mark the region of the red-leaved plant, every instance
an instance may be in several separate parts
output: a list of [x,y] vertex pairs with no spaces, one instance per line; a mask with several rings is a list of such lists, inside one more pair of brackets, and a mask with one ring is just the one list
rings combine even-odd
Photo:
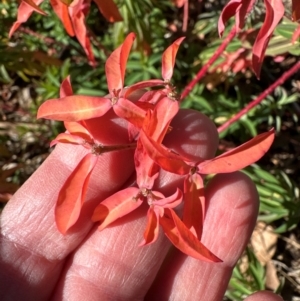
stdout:
[[[266,12],[263,24],[259,30],[252,49],[252,67],[255,74],[259,79],[262,64],[268,44],[277,25],[278,25],[285,13],[284,0],[264,0],[264,4]],[[244,27],[246,18],[253,10],[257,0],[230,0],[223,9],[218,22],[218,29],[220,36],[222,36],[225,28],[225,24],[231,17],[235,16],[235,24],[236,32],[241,31]],[[291,8],[292,12],[291,19],[294,21],[299,21],[300,17],[300,4],[299,0],[292,0],[292,6]],[[300,36],[300,26],[296,29],[292,39],[293,42]]]
[[[84,50],[90,62],[94,65],[95,61],[87,31],[85,20],[89,12],[91,3],[92,0],[50,0],[50,3],[54,11],[63,23],[65,29],[70,36],[76,36]],[[19,5],[17,20],[10,29],[9,36],[11,37],[21,24],[27,21],[34,11],[43,15],[48,15],[38,6],[45,0],[21,0],[20,7]],[[107,0],[103,1],[99,0],[93,0],[96,4],[103,15],[109,22],[114,22],[121,21],[122,18],[115,3],[111,0]]]
[[[98,230],[102,230],[113,222],[136,209],[144,202],[148,203],[147,223],[141,245],[153,244],[157,239],[160,226],[171,242],[184,253],[198,259],[213,262],[222,261],[201,243],[202,228],[205,217],[205,199],[203,179],[204,175],[209,174],[234,172],[260,159],[270,147],[274,138],[274,129],[262,134],[236,148],[209,160],[199,159],[195,161],[191,161],[163,145],[165,136],[172,130],[170,123],[179,111],[179,101],[180,97],[171,83],[176,54],[183,37],[177,40],[164,51],[162,58],[162,79],[155,79],[137,83],[129,87],[124,88],[125,69],[130,50],[134,40],[135,36],[132,32],[126,38],[123,44],[114,51],[107,60],[105,67],[109,93],[106,97],[95,97],[79,95],[73,95],[70,79],[64,80],[61,86],[60,99],[51,99],[42,104],[38,112],[38,117],[65,121],[66,132],[58,135],[52,144],[63,143],[70,143],[88,149],[89,153],[83,157],[60,190],[55,210],[55,219],[59,231],[64,234],[77,222],[88,187],[90,176],[96,164],[98,157],[106,152],[131,148],[135,150],[134,157],[136,176],[135,185],[119,191],[105,199],[96,207],[92,216],[92,221],[101,223]],[[111,109],[120,119],[125,119],[128,124],[128,140],[125,144],[105,145],[94,136],[95,131],[89,124],[91,119],[96,125]],[[159,191],[153,191],[154,184],[161,169],[182,176],[184,190],[177,189],[171,196],[165,196]],[[183,217],[179,217],[174,209],[183,202]],[[155,90],[144,90],[155,86]]]

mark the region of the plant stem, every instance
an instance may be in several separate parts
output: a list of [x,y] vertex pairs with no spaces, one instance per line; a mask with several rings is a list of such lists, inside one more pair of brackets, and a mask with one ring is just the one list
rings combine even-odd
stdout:
[[195,77],[185,88],[181,95],[181,101],[189,94],[197,83],[198,82],[202,79],[208,70],[211,66],[223,52],[236,35],[236,26],[234,25],[229,33],[217,50],[215,53],[209,60],[200,70]]
[[278,79],[264,91],[255,99],[252,101],[243,109],[231,118],[218,128],[219,133],[223,131],[229,127],[232,124],[238,120],[245,114],[249,112],[249,110],[256,106],[264,100],[266,96],[270,94],[274,91],[276,87],[283,84],[286,80],[300,69],[300,61],[299,61],[290,69],[284,73],[283,72],[282,76]]
[[108,152],[115,151],[132,149],[136,148],[137,143],[130,143],[128,144],[115,145],[105,146],[100,144],[96,144],[92,146],[92,153],[99,155]]

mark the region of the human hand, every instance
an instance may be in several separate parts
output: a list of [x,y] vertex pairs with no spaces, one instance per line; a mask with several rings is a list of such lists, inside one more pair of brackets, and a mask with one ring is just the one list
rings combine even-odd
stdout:
[[[7,300],[131,300],[221,300],[227,287],[233,267],[244,250],[254,227],[258,210],[258,196],[254,185],[248,177],[239,172],[228,174],[218,175],[212,179],[206,189],[207,211],[204,227],[202,241],[212,252],[222,259],[223,263],[208,263],[191,258],[174,249],[161,231],[158,240],[152,245],[140,247],[146,223],[146,204],[100,232],[90,220],[94,208],[102,200],[119,189],[131,184],[130,177],[134,171],[131,150],[104,154],[99,159],[90,181],[89,190],[78,222],[63,236],[57,230],[54,219],[54,209],[59,190],[73,168],[83,156],[86,150],[68,145],[58,145],[45,162],[15,195],[7,205],[1,216],[0,271],[0,300]],[[185,155],[209,158],[213,156],[217,145],[217,134],[213,124],[200,113],[182,110],[173,121],[173,130],[168,136],[165,142],[168,146]],[[180,181],[178,176],[165,172],[160,175],[157,185],[165,195],[172,194]],[[247,301],[280,301],[280,297],[264,292],[247,297]],[[177,131],[176,124],[180,124],[181,133]]]

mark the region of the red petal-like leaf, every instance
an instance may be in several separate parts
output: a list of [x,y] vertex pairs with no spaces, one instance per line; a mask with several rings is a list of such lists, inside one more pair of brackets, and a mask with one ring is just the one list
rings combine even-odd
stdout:
[[101,223],[98,229],[102,230],[110,224],[120,218],[128,214],[139,207],[142,203],[142,198],[137,197],[139,193],[139,189],[135,187],[130,187],[123,190],[119,191],[106,199],[98,205],[95,209],[92,217],[92,221],[95,222],[100,221]]
[[72,21],[75,34],[79,42],[83,48],[88,58],[92,65],[95,65],[95,59],[92,50],[91,44],[87,34],[87,30],[85,22],[85,18],[88,13],[90,6],[90,2],[88,2],[84,0],[80,0],[73,6],[74,5],[69,6],[69,14]]
[[[151,79],[153,80],[148,80],[139,82],[132,85],[126,88],[124,96],[124,98],[126,98],[130,97],[130,94],[137,90],[139,90],[152,87],[165,86],[165,82],[163,80],[157,79]],[[154,90],[153,92],[155,92]]]
[[102,116],[111,108],[111,104],[110,100],[106,98],[89,96],[79,95],[75,95],[69,96],[59,99],[52,99],[48,100],[39,107],[37,118],[42,118],[55,120],[66,121],[78,121],[98,117]]
[[[22,1],[18,9],[17,20],[13,25],[10,30],[9,33],[9,38],[11,37],[21,24],[26,22],[31,15],[35,9],[30,5],[25,2]],[[36,3],[34,4],[38,5],[44,1],[42,0],[39,0],[34,2]]]
[[192,174],[194,175],[187,176],[184,181],[184,205],[183,218],[183,222],[190,231],[197,237],[201,240],[204,219],[205,209],[205,204],[204,187],[202,177],[198,174]]
[[116,22],[121,21],[123,20],[122,16],[121,16],[117,6],[112,0],[104,0],[106,1],[100,0],[94,0],[103,16],[110,22]]
[[113,107],[114,111],[116,114],[118,116],[125,119],[138,128],[142,127],[143,123],[146,113],[144,110],[131,101],[127,99],[121,97]]
[[172,152],[168,149],[162,145],[157,143],[150,138],[145,134],[143,130],[141,130],[140,135],[140,139],[145,149],[150,157],[160,166],[165,170],[176,174],[183,175],[188,174],[192,167],[186,163],[184,158]]
[[93,139],[91,135],[84,125],[84,123],[82,122],[64,122],[64,125],[67,131],[72,134],[80,137],[84,140],[91,143],[93,142]]
[[[242,4],[242,0],[230,0],[225,6],[222,11],[218,21],[218,31],[220,36],[222,36],[225,28],[225,23],[232,17],[237,14],[237,13],[240,9]],[[238,25],[237,26],[237,27],[241,28],[244,26]],[[243,22],[243,18],[241,21]]]
[[179,109],[179,103],[176,101],[172,100],[167,97],[165,97],[158,102],[152,114],[150,124],[148,125],[148,129],[145,129],[145,133],[152,139],[158,143],[161,143],[163,140],[167,131],[168,131],[169,125],[175,115],[178,113]]
[[71,84],[70,76],[69,75],[66,79],[65,78],[61,84],[60,89],[60,98],[64,98],[64,97],[73,95],[73,90]]
[[68,178],[61,189],[58,198],[55,210],[55,217],[58,230],[63,234],[65,234],[69,228],[75,224],[79,217],[82,205],[83,204],[89,181],[91,173],[97,161],[97,156],[89,154],[83,158],[75,169]]
[[83,145],[85,141],[85,140],[81,138],[83,137],[79,137],[79,136],[66,133],[60,133],[55,139],[51,141],[50,146],[51,147],[57,144],[58,143],[63,143],[79,145]]
[[254,72],[259,79],[262,64],[267,46],[272,36],[274,30],[284,15],[284,7],[281,0],[265,0],[266,14],[264,22],[256,38],[255,42],[253,46],[253,50],[252,63]]
[[251,11],[256,0],[230,0],[223,9],[218,22],[218,31],[220,36],[222,36],[225,28],[225,24],[229,19],[235,15],[236,30],[237,32],[243,28],[245,23],[245,20],[250,11]]
[[[181,190],[177,188],[176,192],[172,195],[166,198],[164,197],[160,199],[156,200],[156,198],[153,202],[153,206],[158,206],[164,208],[174,208],[178,206],[182,201],[183,195]],[[155,191],[153,191],[154,196],[158,196],[158,198],[160,194],[156,194],[158,193]]]
[[161,90],[155,90],[153,91],[149,91],[145,92],[141,98],[139,99],[139,103],[145,103],[156,104],[162,99],[165,97],[165,93],[164,95]]
[[197,259],[209,262],[223,262],[203,245],[189,230],[179,218],[176,214],[172,209],[164,209],[167,214],[160,218],[160,223],[166,235],[169,239],[174,245],[176,247],[184,253]]
[[145,231],[143,235],[144,236],[144,240],[138,245],[141,246],[142,246],[154,243],[157,239],[159,232],[159,224],[158,219],[159,221],[159,216],[154,207],[150,207],[147,214],[147,225]]
[[68,7],[70,3],[64,3],[64,1],[58,0],[50,0],[51,5],[56,14],[59,18],[63,24],[68,34],[73,37],[75,35],[73,27],[69,14]]
[[201,174],[228,173],[236,171],[241,169],[255,162],[261,158],[269,149],[274,139],[274,128],[268,132],[261,134],[257,136],[245,143],[213,159],[204,161],[198,165],[198,172]]
[[41,9],[38,5],[42,2],[44,1],[42,0],[43,1],[37,0],[21,0],[24,2],[29,5],[29,6],[33,8],[33,10],[45,16],[47,15],[47,13]]
[[113,52],[108,58],[105,65],[105,69],[109,91],[111,95],[114,95],[114,91],[119,91],[123,88],[124,84],[125,72],[127,62],[130,51],[135,38],[135,33],[130,33],[125,39],[122,45],[121,45],[115,50]]
[[165,80],[169,80],[172,78],[175,61],[177,52],[180,45],[184,39],[184,37],[178,39],[167,48],[164,52],[162,56],[162,78]]
[[137,142],[137,144],[134,156],[136,175],[136,179],[137,185],[141,188],[152,189],[155,179],[158,177],[159,173],[159,167],[148,154],[145,149],[139,138]]

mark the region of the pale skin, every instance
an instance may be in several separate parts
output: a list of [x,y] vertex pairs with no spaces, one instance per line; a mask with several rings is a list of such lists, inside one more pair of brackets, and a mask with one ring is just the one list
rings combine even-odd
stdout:
[[[172,248],[170,243],[161,230],[158,240],[149,246],[139,247],[146,224],[147,204],[99,232],[96,225],[90,221],[92,211],[99,202],[111,194],[131,183],[134,170],[131,150],[108,153],[101,156],[91,178],[89,188],[79,221],[64,236],[57,231],[54,218],[54,209],[59,189],[86,151],[79,146],[59,145],[36,172],[21,188],[7,205],[1,216],[0,271],[0,300],[7,300],[105,300],[119,301],[148,300],[221,300],[227,287],[233,267],[241,255],[251,235],[256,220],[258,209],[258,196],[254,185],[249,178],[239,172],[215,176],[206,189],[207,209],[202,241],[212,252],[222,259],[223,263],[208,263],[191,258]],[[184,109],[178,115],[172,125],[173,129],[165,140],[165,144],[183,155],[194,158],[200,155],[205,158],[212,158],[218,145],[217,133],[213,124],[204,115]],[[161,173],[155,189],[169,195],[174,192],[181,178],[168,173]],[[245,299],[249,301],[280,301],[280,297],[268,292],[259,292]],[[117,127],[127,135],[121,121]]]

